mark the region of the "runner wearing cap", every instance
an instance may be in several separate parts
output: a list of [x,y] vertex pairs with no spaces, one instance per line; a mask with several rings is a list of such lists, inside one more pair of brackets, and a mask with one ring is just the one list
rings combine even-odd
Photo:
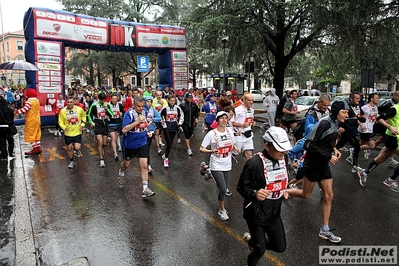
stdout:
[[[237,190],[244,199],[244,218],[248,226],[249,233],[244,233],[244,238],[252,249],[247,258],[247,265],[250,266],[256,265],[267,249],[277,252],[284,252],[286,248],[286,242],[284,226],[280,215],[283,196],[287,198],[285,191],[288,181],[288,174],[285,159],[285,155],[292,147],[285,130],[279,127],[272,127],[268,129],[263,136],[264,142],[264,150],[256,154],[246,161],[238,182]],[[266,233],[268,237],[266,240]]]
[[329,220],[331,211],[333,196],[333,182],[329,162],[335,165],[342,155],[335,146],[338,133],[339,124],[344,122],[348,115],[347,105],[340,101],[337,101],[332,104],[330,116],[323,118],[313,128],[305,143],[306,156],[304,162],[303,189],[293,188],[286,191],[293,197],[309,198],[312,192],[316,182],[317,182],[322,191],[323,196],[322,207],[322,226],[318,233],[319,237],[334,243],[339,243],[341,238],[333,234],[329,227]]
[[211,154],[209,168],[214,179],[219,189],[218,197],[219,203],[219,209],[218,214],[221,219],[225,221],[229,219],[228,213],[225,208],[225,198],[227,189],[230,179],[230,172],[232,168],[232,160],[231,155],[234,148],[240,153],[240,149],[234,145],[235,141],[234,132],[230,129],[227,128],[227,123],[230,117],[228,113],[220,110],[216,115],[217,128],[210,131],[205,135],[200,147],[200,152]]

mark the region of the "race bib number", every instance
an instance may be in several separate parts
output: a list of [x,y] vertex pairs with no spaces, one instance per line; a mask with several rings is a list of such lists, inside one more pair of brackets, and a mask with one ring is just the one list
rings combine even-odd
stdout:
[[266,190],[269,190],[273,192],[280,192],[280,191],[285,189],[286,187],[286,180],[283,180],[283,181],[271,183],[266,186]]

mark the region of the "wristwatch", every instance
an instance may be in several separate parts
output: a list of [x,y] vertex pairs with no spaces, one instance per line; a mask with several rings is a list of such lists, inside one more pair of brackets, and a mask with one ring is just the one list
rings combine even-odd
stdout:
[[257,190],[253,190],[252,192],[252,196],[256,197]]

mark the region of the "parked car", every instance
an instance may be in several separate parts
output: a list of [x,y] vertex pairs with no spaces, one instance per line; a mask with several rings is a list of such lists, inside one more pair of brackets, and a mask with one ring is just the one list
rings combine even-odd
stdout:
[[347,95],[338,95],[333,98],[330,104],[330,106],[336,101],[341,101],[345,100],[349,98],[349,94],[345,94]]
[[377,105],[377,107],[380,107],[382,105],[386,102],[391,100],[393,98],[390,96],[381,96],[379,99],[379,101]]
[[261,92],[263,91],[257,90],[250,90],[250,94],[253,96],[254,100],[254,102],[262,102],[266,96]]
[[296,116],[297,120],[301,120],[305,115],[309,108],[310,108],[317,103],[317,102],[320,97],[321,96],[301,96],[297,98],[295,102],[296,102],[298,109],[298,113]]

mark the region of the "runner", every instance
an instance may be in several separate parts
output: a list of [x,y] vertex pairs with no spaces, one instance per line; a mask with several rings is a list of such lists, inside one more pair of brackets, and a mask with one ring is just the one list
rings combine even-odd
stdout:
[[143,96],[137,96],[134,100],[134,108],[132,108],[125,113],[122,124],[122,133],[124,134],[122,144],[123,161],[119,170],[118,181],[119,186],[123,186],[125,171],[130,165],[132,158],[137,157],[140,165],[140,175],[142,182],[142,198],[147,198],[152,196],[155,194],[148,186],[148,176],[147,161],[148,163],[147,129],[148,125],[147,120],[147,115],[144,109],[145,102]]
[[330,229],[329,225],[333,196],[333,181],[329,163],[336,164],[341,157],[341,154],[335,146],[336,140],[339,130],[339,123],[344,123],[348,115],[348,111],[349,107],[341,101],[337,101],[332,104],[330,116],[322,119],[313,128],[305,143],[306,156],[304,162],[303,185],[302,189],[295,188],[287,189],[289,196],[308,199],[312,192],[316,182],[317,182],[322,191],[323,196],[322,207],[322,226],[318,233],[319,237],[334,243],[339,243],[341,238],[334,235]]
[[104,156],[104,149],[107,143],[107,139],[109,131],[108,128],[108,121],[113,115],[112,109],[109,103],[105,103],[106,97],[105,92],[99,93],[99,101],[92,104],[88,112],[88,119],[91,126],[94,127],[94,132],[96,136],[98,149],[100,160],[100,167],[105,167]]
[[[162,142],[161,137],[162,132],[163,134],[163,128],[160,122],[155,124],[157,125],[157,129],[155,131],[155,139],[157,150],[158,155],[161,155],[163,152],[161,148],[165,146]],[[163,109],[162,108],[167,106],[168,104],[167,100],[162,98],[162,93],[161,91],[157,91],[156,94],[156,98],[153,99],[153,103],[152,104],[155,109],[159,112]]]
[[60,127],[64,132],[65,145],[67,146],[67,151],[69,159],[69,163],[68,166],[70,169],[74,168],[74,151],[76,151],[78,155],[80,153],[82,138],[82,133],[85,126],[86,120],[86,115],[84,111],[81,107],[75,106],[75,102],[73,96],[69,96],[66,102],[67,106],[62,109],[61,110],[58,117],[58,123]]
[[60,94],[58,95],[58,99],[53,105],[53,109],[55,113],[55,120],[56,118],[54,136],[62,136],[61,130],[59,125],[58,122],[59,119],[58,118],[60,111],[66,106],[66,102],[64,99],[62,94]]
[[124,112],[124,106],[119,102],[118,101],[118,95],[115,91],[111,97],[110,106],[112,110],[113,114],[113,115],[110,119],[108,125],[109,132],[111,139],[111,144],[113,151],[115,160],[119,160],[119,156],[117,152],[117,145],[118,147],[118,151],[121,151],[121,148],[119,135],[121,132],[121,125]]
[[163,130],[166,142],[166,147],[165,154],[161,156],[164,161],[164,167],[167,168],[169,167],[169,161],[168,157],[171,149],[173,140],[175,137],[177,131],[178,131],[184,120],[184,116],[183,112],[180,107],[176,105],[176,97],[171,93],[168,97],[168,106],[162,108],[160,113],[162,120],[161,122],[163,127]]
[[185,137],[185,142],[187,149],[187,155],[191,156],[193,154],[190,143],[190,139],[193,134],[194,129],[198,123],[199,115],[199,109],[197,105],[193,101],[193,97],[191,93],[187,93],[185,96],[185,100],[180,104],[180,107],[184,114],[184,121],[182,125],[182,127]]
[[[225,198],[230,179],[230,172],[232,168],[232,157],[231,159],[232,150],[235,149],[240,153],[240,149],[235,146],[234,132],[226,127],[230,116],[227,112],[219,111],[216,116],[217,128],[210,131],[206,134],[201,144],[200,152],[205,153],[211,153],[209,168],[214,179],[219,189],[218,197],[219,205],[219,209],[218,214],[223,221],[229,220],[228,213],[225,208]],[[211,149],[207,149],[209,145]]]
[[358,130],[360,137],[360,151],[364,150],[364,156],[367,161],[370,155],[370,150],[375,149],[375,142],[373,138],[373,130],[376,119],[378,116],[378,110],[377,105],[379,101],[379,95],[376,93],[371,93],[368,97],[368,104],[362,106],[361,109],[363,110],[366,120],[363,125],[365,127],[358,126]]
[[147,114],[147,122],[149,123],[148,128],[149,133],[147,135],[148,156],[148,163],[147,161],[148,167],[148,171],[150,174],[154,171],[153,170],[150,164],[150,148],[155,135],[154,133],[157,128],[156,124],[161,122],[161,117],[158,111],[153,107],[152,108],[152,103],[153,97],[151,96],[146,96],[145,98],[144,96],[145,102],[145,107],[144,109]]
[[236,145],[244,152],[245,157],[247,160],[252,157],[252,152],[254,148],[253,141],[253,134],[251,129],[257,124],[254,120],[254,109],[252,108],[253,102],[253,96],[250,94],[245,94],[242,99],[243,103],[239,106],[235,108],[235,114],[232,123],[234,127],[235,132],[241,132],[241,135],[236,137],[236,141],[237,141]]
[[[247,265],[250,266],[256,265],[267,249],[277,252],[284,252],[286,248],[286,241],[285,232],[282,220],[280,216],[281,210],[282,198],[287,196],[284,191],[288,182],[288,175],[284,158],[285,155],[292,147],[285,130],[279,127],[270,127],[263,136],[264,142],[264,150],[256,154],[246,161],[238,182],[237,190],[244,199],[244,216],[250,233],[244,233],[244,238],[252,249],[247,258]],[[268,239],[265,236],[267,233]]]

